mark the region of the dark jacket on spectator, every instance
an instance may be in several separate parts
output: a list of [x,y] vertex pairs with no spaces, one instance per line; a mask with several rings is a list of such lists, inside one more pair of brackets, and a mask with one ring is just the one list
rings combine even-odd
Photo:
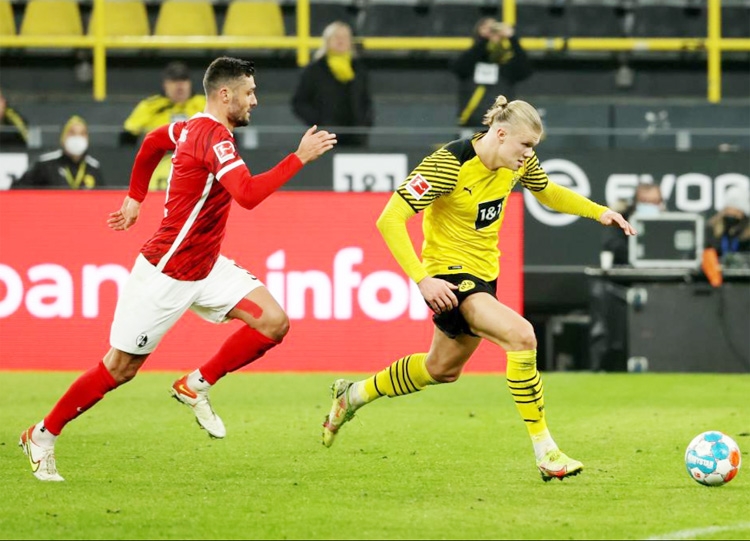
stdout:
[[102,186],[103,180],[99,161],[85,153],[80,161],[76,163],[60,149],[39,156],[37,161],[17,182],[13,184],[11,188],[27,188],[31,189],[44,188],[91,189]]
[[[355,75],[354,79],[347,83],[342,83],[336,79],[328,66],[326,58],[323,57],[310,63],[302,72],[299,82],[292,99],[292,107],[294,112],[304,123],[326,128],[338,126],[343,127],[368,127],[373,125],[373,111],[368,76],[362,61],[357,58],[351,59]],[[367,145],[367,134],[349,134],[337,133],[338,146],[350,146]]]
[[[475,37],[473,45],[458,56],[451,67],[458,80],[458,126],[479,127],[486,112],[493,104],[498,95],[503,95],[511,102],[515,97],[515,84],[529,77],[532,71],[528,56],[521,46],[517,36],[514,35],[504,40],[505,47],[491,51],[489,47],[489,40],[483,37]],[[474,80],[477,63],[499,64],[499,76],[495,84],[479,84]]]

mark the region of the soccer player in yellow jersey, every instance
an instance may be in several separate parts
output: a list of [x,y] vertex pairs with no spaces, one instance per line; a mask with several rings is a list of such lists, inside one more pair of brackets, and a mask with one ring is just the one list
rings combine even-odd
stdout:
[[[498,234],[504,218],[505,202],[518,181],[543,204],[559,212],[578,215],[621,228],[625,235],[635,235],[635,231],[622,215],[551,181],[541,167],[534,149],[541,139],[543,128],[537,109],[522,100],[509,101],[500,95],[483,118],[488,130],[448,144],[425,158],[393,194],[377,221],[377,226],[397,262],[415,283],[432,311],[435,330],[429,352],[406,355],[367,379],[355,382],[339,379],[332,384],[332,407],[323,424],[323,444],[331,447],[339,429],[353,417],[357,409],[383,396],[396,397],[420,391],[429,385],[455,382],[482,339],[489,340],[507,352],[507,384],[531,438],[538,468],[544,481],[579,474],[584,465],[561,452],[548,430],[545,418],[543,387],[536,360],[537,341],[531,323],[496,299],[496,287],[499,270]],[[420,261],[409,237],[405,222],[422,210],[424,238]]]

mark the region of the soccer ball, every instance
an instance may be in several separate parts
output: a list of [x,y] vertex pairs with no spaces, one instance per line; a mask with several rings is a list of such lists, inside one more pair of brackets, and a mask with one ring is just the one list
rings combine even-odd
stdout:
[[740,449],[735,441],[724,433],[717,431],[708,431],[700,434],[693,439],[687,447],[685,455],[685,462],[688,473],[695,481],[704,485],[713,486],[719,486],[727,483],[735,477],[740,469],[741,461]]

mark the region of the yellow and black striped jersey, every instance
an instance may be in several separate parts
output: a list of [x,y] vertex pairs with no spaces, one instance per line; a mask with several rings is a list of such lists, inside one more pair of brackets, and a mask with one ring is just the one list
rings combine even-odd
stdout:
[[549,181],[535,154],[517,172],[503,167],[494,171],[486,168],[475,153],[473,142],[484,134],[478,133],[471,138],[452,142],[423,159],[396,191],[417,212],[424,210],[423,225],[424,241],[422,249],[422,261],[429,275],[460,273],[470,273],[488,281],[497,278],[499,270],[498,234],[504,218],[505,202],[517,181],[532,190],[542,190]]
[[396,257],[411,277],[418,281],[425,272],[430,275],[461,273],[469,273],[488,281],[493,280],[499,276],[499,232],[503,222],[506,202],[512,190],[517,183],[532,191],[540,201],[560,211],[597,219],[608,209],[550,181],[534,152],[517,171],[501,167],[495,171],[485,167],[476,154],[473,143],[485,134],[481,131],[471,138],[454,141],[429,155],[412,171],[396,192],[416,214],[424,210],[423,225],[424,240],[421,255],[421,272],[415,265],[416,261],[402,249],[400,237],[386,229],[386,241]]
[[205,111],[206,99],[204,95],[194,94],[186,102],[179,104],[173,102],[164,95],[154,95],[140,101],[125,121],[123,126],[124,130],[136,136],[142,135],[152,130],[176,121],[187,120],[197,113]]

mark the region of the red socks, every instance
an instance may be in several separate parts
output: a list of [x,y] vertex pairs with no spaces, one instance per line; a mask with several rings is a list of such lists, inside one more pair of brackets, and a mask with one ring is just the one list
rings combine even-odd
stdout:
[[[118,385],[102,361],[77,378],[44,419],[45,428],[56,437],[68,423],[89,409],[102,399],[106,393],[116,388]],[[236,370],[263,356],[265,352],[279,344],[250,327],[244,326],[230,336],[215,355],[200,368],[200,372],[206,382],[212,385],[226,374]]]
[[101,400],[105,394],[118,386],[114,379],[101,360],[97,365],[78,377],[56,404],[44,420],[44,425],[48,431],[55,435],[59,435],[66,424],[73,420]]
[[230,336],[215,355],[199,369],[204,380],[213,386],[219,379],[228,373],[239,369],[263,356],[265,352],[279,344],[252,328],[243,324],[243,327]]

